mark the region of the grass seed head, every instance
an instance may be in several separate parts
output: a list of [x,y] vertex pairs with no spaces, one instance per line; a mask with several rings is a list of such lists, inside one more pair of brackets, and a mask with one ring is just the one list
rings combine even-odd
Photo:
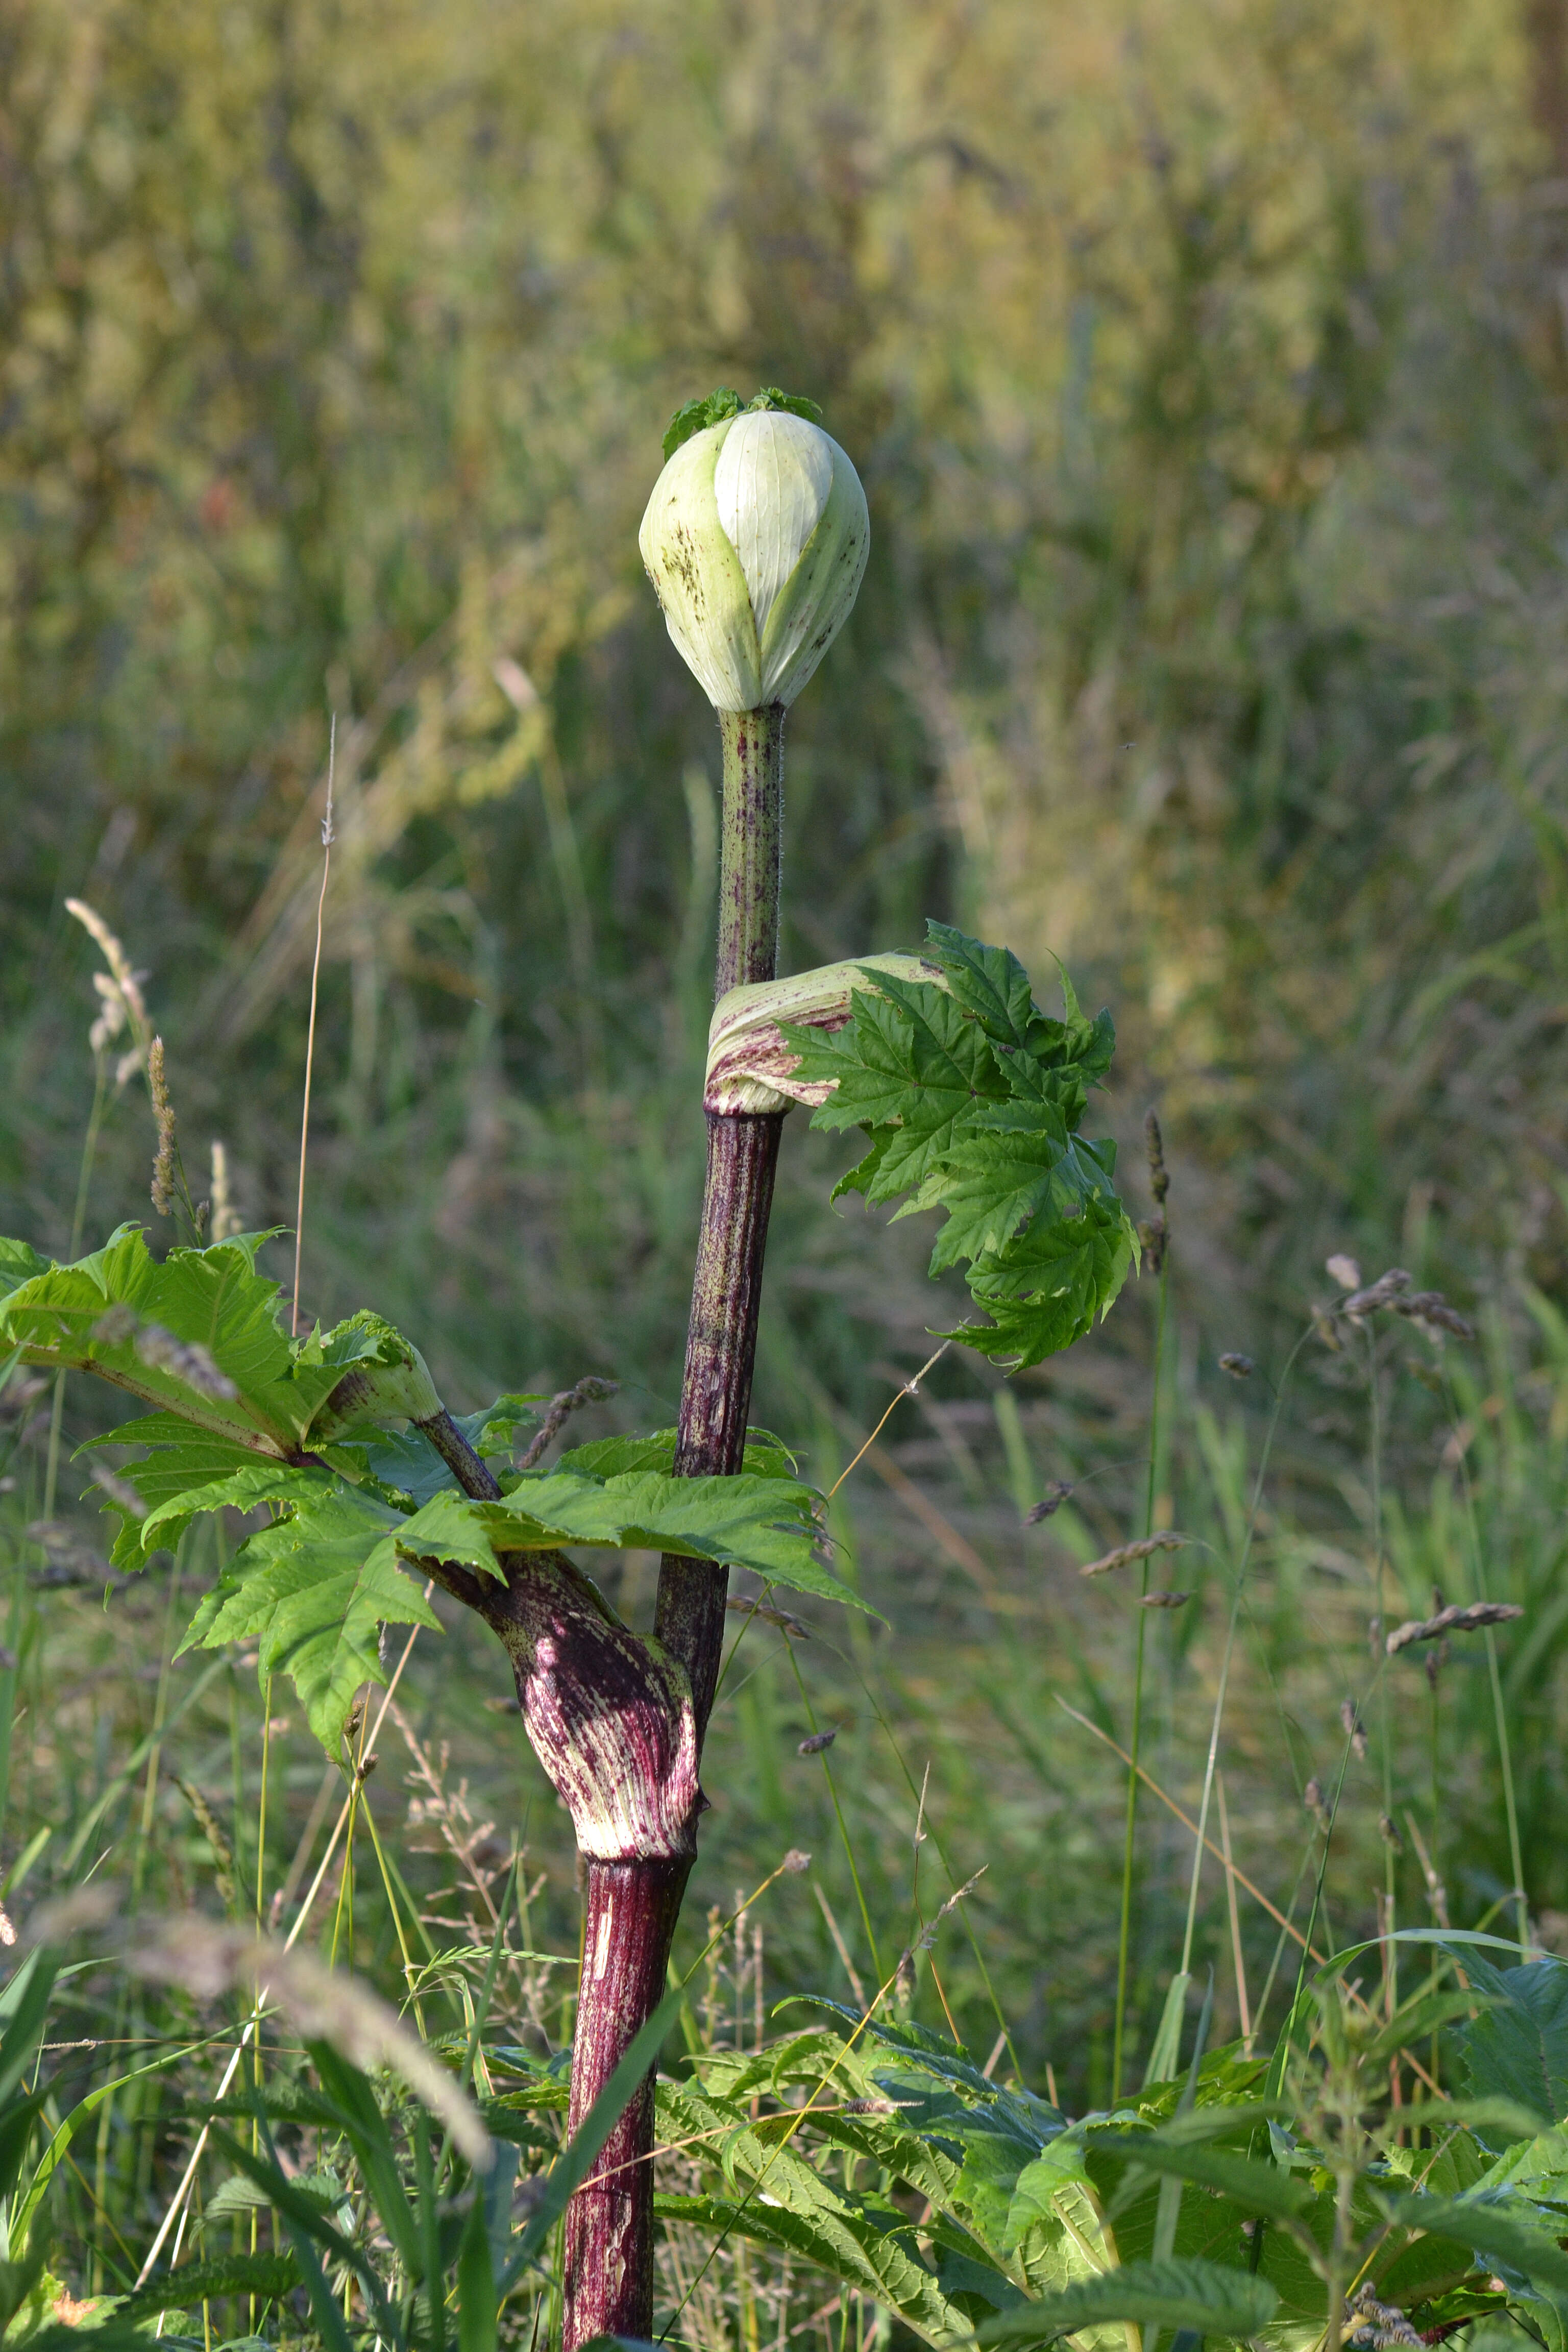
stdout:
[[1408,1290],[1412,1276],[1404,1269],[1396,1267],[1386,1270],[1373,1285],[1352,1292],[1341,1302],[1339,1311],[1358,1322],[1375,1311],[1392,1305],[1401,1293]]
[[235,1383],[220,1370],[208,1349],[197,1343],[183,1342],[154,1322],[140,1322],[134,1336],[135,1353],[143,1365],[167,1371],[201,1394],[218,1401],[233,1400],[238,1392]]
[[1047,1483],[1043,1499],[1030,1509],[1025,1516],[1023,1525],[1029,1526],[1039,1524],[1052,1516],[1072,1494],[1074,1488],[1070,1483],[1054,1480]]
[[1163,1208],[1169,1191],[1169,1175],[1164,1160],[1162,1129],[1155,1111],[1151,1108],[1146,1113],[1144,1125],[1147,1157],[1150,1173],[1151,1192],[1157,1207]]
[[1386,1301],[1394,1312],[1412,1321],[1430,1338],[1439,1339],[1447,1333],[1468,1340],[1475,1338],[1474,1326],[1461,1314],[1450,1306],[1441,1292],[1426,1291],[1395,1297]]
[[791,1612],[767,1602],[743,1595],[731,1595],[725,1601],[726,1610],[745,1616],[748,1620],[753,1617],[776,1627],[792,1638],[811,1639],[810,1631],[804,1622]]
[[384,2067],[395,2074],[447,2128],[456,2145],[475,2170],[487,2169],[493,2151],[478,2113],[454,2078],[436,2061],[390,2007],[356,1978],[245,1927],[221,1926],[189,1916],[137,1924],[134,1942],[122,1948],[123,1963],[136,1975],[180,1987],[206,2002],[234,1991],[266,1999],[281,2011],[301,2041],[326,2041],[363,2072]]
[[1314,1334],[1325,1347],[1336,1353],[1343,1352],[1343,1344],[1337,1329],[1335,1320],[1336,1309],[1315,1300],[1308,1309]]
[[1177,1549],[1184,1546],[1190,1538],[1170,1530],[1162,1530],[1147,1538],[1130,1542],[1116,1549],[1081,1568],[1079,1574],[1084,1578],[1096,1577],[1160,1552]]
[[1482,1601],[1463,1605],[1457,1604],[1443,1608],[1426,1620],[1408,1620],[1386,1635],[1385,1653],[1389,1657],[1415,1643],[1438,1640],[1449,1632],[1468,1632],[1510,1622],[1523,1616],[1524,1611],[1519,1604]]
[[146,1518],[149,1507],[133,1485],[102,1465],[96,1462],[89,1466],[89,1476],[112,1503],[136,1519]]
[[518,1466],[525,1471],[535,1467],[571,1413],[590,1403],[608,1401],[618,1392],[618,1381],[591,1375],[581,1379],[573,1388],[553,1395],[544,1419]]
[[89,1043],[95,1058],[103,1053],[128,1023],[136,1042],[131,1051],[121,1055],[114,1076],[117,1090],[140,1066],[146,1043],[148,1017],[140,982],[144,976],[133,971],[121,941],[96,910],[80,899],[67,898],[66,910],[87,929],[99,947],[109,968],[107,972],[92,976],[101,1007],[89,1031]]
[[157,1130],[157,1150],[153,1165],[151,1191],[152,1203],[160,1215],[172,1216],[175,1206],[174,1176],[175,1118],[167,1087],[163,1043],[160,1035],[153,1039],[148,1056],[148,1079]]

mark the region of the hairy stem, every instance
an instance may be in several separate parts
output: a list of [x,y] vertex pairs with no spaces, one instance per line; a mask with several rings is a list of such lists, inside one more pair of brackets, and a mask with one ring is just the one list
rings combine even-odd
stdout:
[[[688,1475],[731,1475],[742,1468],[754,1362],[762,1270],[783,1115],[709,1114],[707,1171],[680,1406],[676,1471]],[[752,713],[720,713],[724,773],[715,1000],[734,987],[772,980],[776,974],[779,918],[784,709],[772,706]],[[689,1676],[701,1740],[720,1670],[728,1570],[666,1554],[661,1563],[656,1613],[656,1636]]]
[[501,1488],[489,1466],[479,1456],[444,1407],[437,1414],[416,1423],[453,1474],[466,1495],[479,1501],[495,1501],[500,1497]]
[[[561,1553],[503,1556],[500,1580],[438,1559],[423,1563],[433,1580],[489,1623],[510,1655],[528,1736],[573,1819],[586,1871],[583,1950],[569,2116],[575,2130],[662,1996],[703,1800],[697,1777],[701,1742],[721,1663],[727,1569],[668,1555],[662,1559],[652,1641],[637,1636]],[[684,1475],[731,1475],[742,1469],[754,1362],[762,1270],[783,1115],[708,1114],[707,1174],[681,1400],[675,1470]],[[566,2215],[563,2352],[605,2335],[646,2339],[652,2335],[652,2072],[607,2140],[592,2179],[574,2196]],[[724,785],[716,992],[774,978],[777,960],[783,706],[721,715]],[[444,1410],[418,1424],[469,1496],[495,1500],[498,1482]]]
[[[675,1467],[679,1475],[730,1475],[742,1468],[754,1361],[763,1255],[783,1115],[709,1115],[707,1177],[689,1324]],[[690,1677],[700,1737],[705,1730],[720,1668],[729,1574],[724,1567],[667,1554],[661,1561],[656,1612],[656,1637]]]
[[715,977],[715,1000],[731,989],[776,977],[782,846],[782,774],[784,709],[777,704],[752,712],[719,714],[723,756],[723,773],[719,919]]
[[[572,2077],[569,2129],[574,2133],[633,2038],[663,1997],[674,1931],[692,1860],[691,1856],[619,1862],[588,1861],[584,1909],[584,1947]],[[652,2240],[654,2083],[651,2073],[610,2134],[589,2179],[570,2201],[565,2227],[563,2343],[577,2346],[606,2334],[648,2341],[654,2332]]]
[[[681,1398],[676,1470],[681,1475],[731,1475],[742,1468],[753,1371],[763,1255],[783,1116],[709,1114],[706,1181]],[[693,1778],[687,1851],[588,1861],[584,1945],[573,2077],[572,2117],[581,2116],[660,1997],[702,1802]],[[563,2352],[572,2352],[599,2333],[647,2338],[652,2333],[652,2083],[620,2119],[592,2182],[568,2208]],[[721,714],[723,791],[716,993],[774,978],[778,955],[783,708],[773,705],[758,712]],[[653,1649],[662,1669],[688,1685],[698,1756],[721,1663],[727,1569],[668,1555],[661,1560]]]

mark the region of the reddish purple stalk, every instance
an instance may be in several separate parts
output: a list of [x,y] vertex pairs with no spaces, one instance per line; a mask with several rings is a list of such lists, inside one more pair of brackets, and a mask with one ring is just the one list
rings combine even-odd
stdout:
[[[569,2121],[575,2130],[662,1996],[703,1800],[698,1779],[701,1745],[720,1670],[728,1577],[726,1568],[668,1554],[661,1561],[653,1641],[634,1634],[561,1554],[506,1555],[500,1583],[437,1559],[424,1563],[444,1588],[485,1617],[510,1653],[529,1738],[573,1818],[585,1867],[584,1953],[578,1999]],[[676,1469],[684,1475],[731,1475],[742,1467],[753,1370],[763,1264],[783,1116],[709,1114],[706,1181],[682,1389]],[[565,2218],[563,2352],[605,2335],[648,2338],[653,2328],[653,2074],[621,2117]],[[776,975],[784,707],[752,712],[721,714],[724,791],[716,994]],[[421,1424],[468,1494],[493,1500],[499,1487],[446,1413]]]
[[[720,1671],[728,1578],[726,1568],[667,1554],[661,1563],[653,1641],[634,1634],[561,1554],[504,1555],[500,1582],[433,1559],[428,1572],[491,1624],[510,1656],[529,1738],[573,1818],[585,1867],[584,1954],[579,1990],[569,2121],[574,2131],[662,1997],[703,1800],[698,1778],[701,1744]],[[783,1117],[709,1113],[707,1174],[681,1400],[676,1471],[684,1475],[731,1475],[742,1465],[754,1361],[763,1263]],[[648,2338],[653,2326],[653,2077],[651,2073],[619,2120],[565,2218],[563,2352],[605,2335]],[[716,992],[774,977],[777,964],[783,707],[723,715],[724,797]],[[421,1425],[468,1495],[494,1500],[498,1484],[445,1412]]]
[[[676,1468],[683,1475],[728,1475],[741,1469],[752,1381],[763,1264],[782,1117],[709,1114],[707,1175],[688,1336]],[[588,1859],[586,1933],[573,2074],[572,2118],[583,2116],[665,1990],[671,1944],[704,1801],[694,1780],[682,1855]],[[573,2352],[599,2334],[649,2337],[653,2329],[652,2079],[625,2116],[592,2181],[576,2194],[567,2213],[563,2352]],[[724,781],[716,995],[776,974],[784,708],[773,706],[755,713],[721,714]],[[666,1554],[660,1565],[653,1653],[682,1677],[698,1759],[720,1670],[728,1579],[726,1568]]]

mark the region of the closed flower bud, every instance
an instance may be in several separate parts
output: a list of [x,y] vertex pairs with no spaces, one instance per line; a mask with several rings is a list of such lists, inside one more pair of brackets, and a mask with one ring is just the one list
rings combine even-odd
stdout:
[[639,550],[662,606],[671,639],[717,709],[737,711],[792,702],[805,686],[853,605],[867,562],[870,533],[865,497],[856,471],[842,449],[815,424],[779,406],[731,415],[692,433],[674,449],[654,488],[639,533]]

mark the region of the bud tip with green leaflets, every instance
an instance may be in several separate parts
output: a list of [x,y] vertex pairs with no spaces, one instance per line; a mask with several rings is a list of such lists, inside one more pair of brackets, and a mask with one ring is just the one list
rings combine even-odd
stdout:
[[744,411],[728,391],[679,410],[666,438],[667,459],[643,518],[638,546],[660,602],[671,639],[717,709],[739,711],[793,702],[813,674],[854,604],[868,552],[869,529],[865,496],[854,467],[842,449],[803,410],[816,406],[769,391]]

